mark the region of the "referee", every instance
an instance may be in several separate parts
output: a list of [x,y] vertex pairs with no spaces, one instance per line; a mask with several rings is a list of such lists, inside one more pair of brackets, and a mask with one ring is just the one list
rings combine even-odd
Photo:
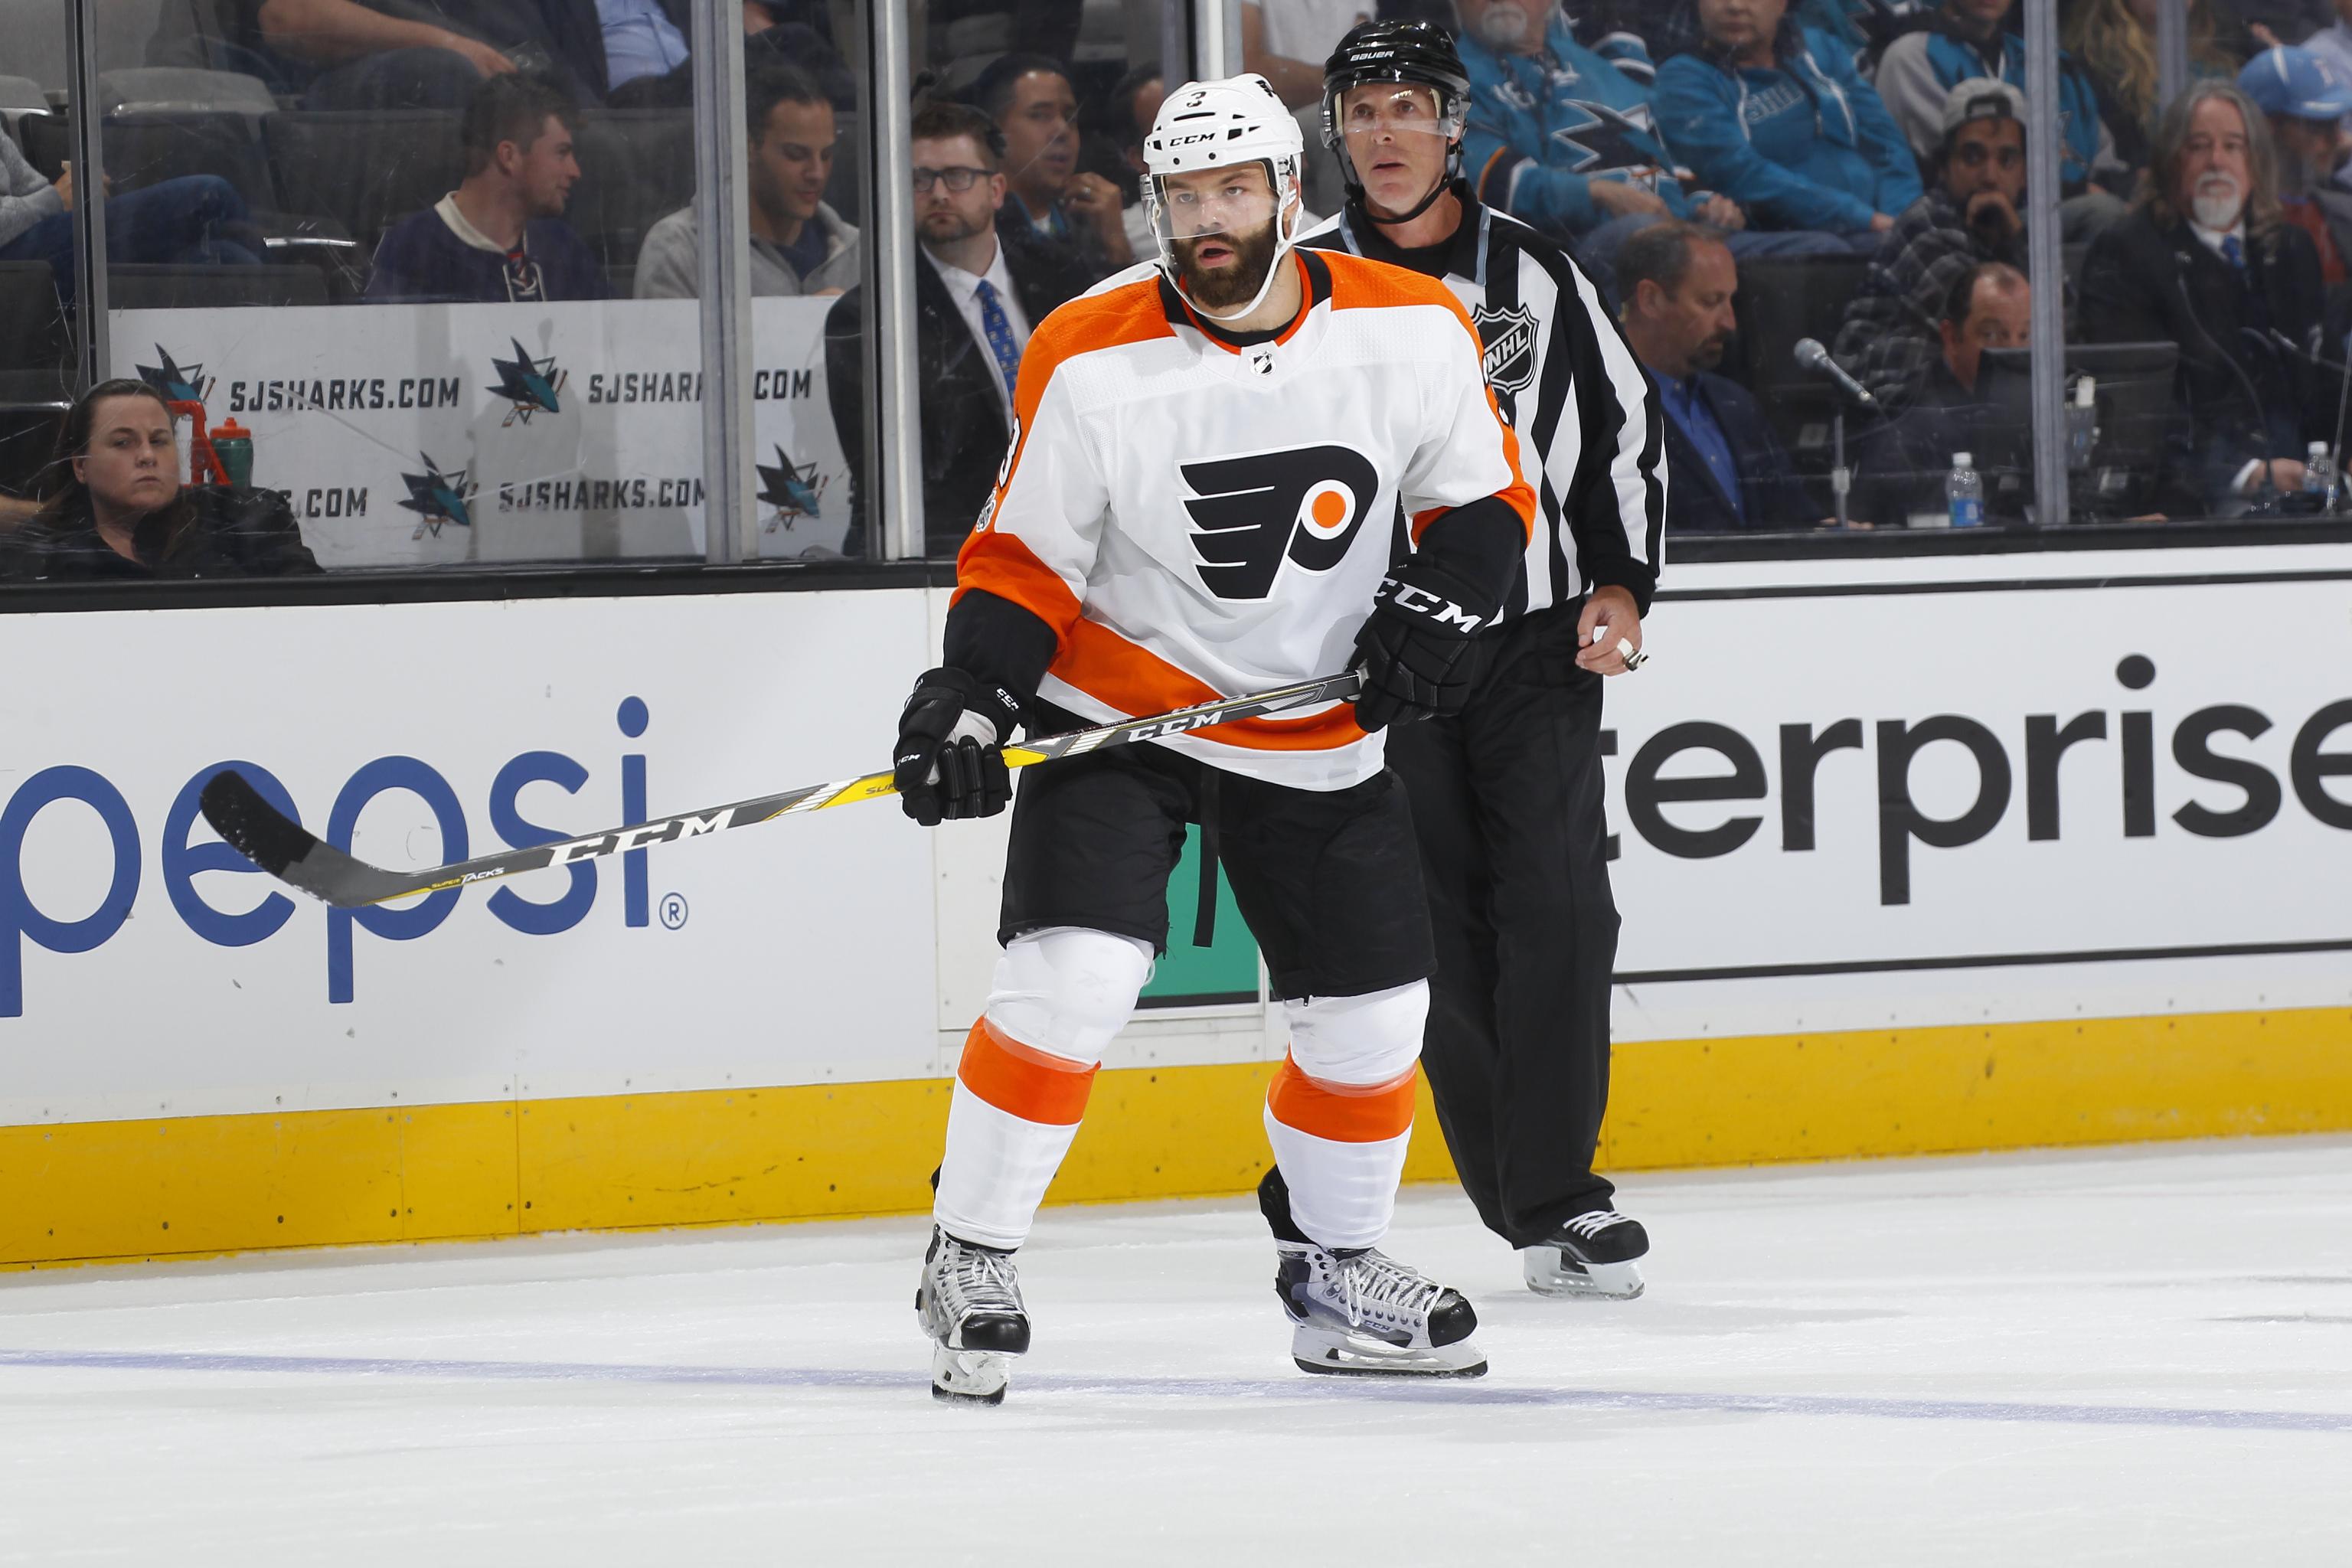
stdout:
[[1440,956],[1422,1060],[1462,1184],[1488,1227],[1521,1249],[1528,1286],[1541,1295],[1629,1298],[1641,1293],[1643,1226],[1612,1209],[1613,1187],[1591,1170],[1609,1089],[1611,982],[1619,925],[1604,852],[1601,679],[1640,664],[1642,621],[1656,581],[1665,498],[1659,416],[1646,378],[1595,289],[1560,247],[1481,201],[1459,172],[1470,82],[1450,36],[1425,21],[1371,21],[1349,31],[1325,67],[1325,135],[1348,179],[1346,208],[1301,244],[1348,250],[1444,279],[1474,316],[1495,395],[1519,436],[1522,469],[1539,485],[1543,513],[1496,629],[1484,638],[1489,672],[1463,714],[1393,728],[1387,758],[1410,792]]

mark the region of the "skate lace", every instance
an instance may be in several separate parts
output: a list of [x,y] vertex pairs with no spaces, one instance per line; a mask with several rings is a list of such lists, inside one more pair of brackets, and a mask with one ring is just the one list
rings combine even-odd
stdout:
[[1416,1321],[1424,1317],[1444,1289],[1414,1269],[1374,1250],[1338,1261],[1337,1279],[1350,1327],[1360,1327],[1369,1318],[1383,1316],[1391,1321]]
[[969,1310],[999,1310],[1014,1312],[1022,1310],[1014,1273],[1008,1255],[957,1245],[947,1274],[951,1299],[960,1309]]
[[1613,1210],[1601,1211],[1591,1211],[1569,1220],[1565,1228],[1580,1237],[1589,1239],[1612,1226],[1625,1222],[1627,1217]]

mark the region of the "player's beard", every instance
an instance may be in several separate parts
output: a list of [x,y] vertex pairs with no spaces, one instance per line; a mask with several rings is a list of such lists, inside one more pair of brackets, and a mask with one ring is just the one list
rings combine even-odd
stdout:
[[[1173,248],[1180,288],[1194,304],[1213,310],[1246,304],[1259,292],[1274,262],[1276,242],[1276,221],[1270,219],[1250,231],[1174,240]],[[1235,255],[1233,263],[1213,272],[1200,268],[1192,259],[1201,246],[1213,240],[1230,247]]]

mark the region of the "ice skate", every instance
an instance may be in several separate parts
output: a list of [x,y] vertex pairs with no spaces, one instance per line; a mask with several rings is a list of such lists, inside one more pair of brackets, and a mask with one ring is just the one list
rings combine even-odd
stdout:
[[1647,1234],[1640,1223],[1613,1210],[1592,1210],[1570,1219],[1541,1245],[1522,1249],[1524,1276],[1529,1290],[1546,1297],[1629,1300],[1643,1294],[1644,1283],[1638,1261],[1648,1250]]
[[1276,1293],[1294,1325],[1292,1354],[1300,1369],[1316,1373],[1359,1375],[1477,1376],[1488,1370],[1485,1357],[1468,1339],[1476,1325],[1475,1313],[1464,1298],[1375,1249],[1330,1250],[1307,1243],[1277,1240]]
[[997,1405],[1004,1399],[1011,1359],[1028,1350],[1031,1333],[1011,1253],[961,1241],[935,1227],[915,1301],[919,1324],[933,1342],[932,1391],[936,1399]]

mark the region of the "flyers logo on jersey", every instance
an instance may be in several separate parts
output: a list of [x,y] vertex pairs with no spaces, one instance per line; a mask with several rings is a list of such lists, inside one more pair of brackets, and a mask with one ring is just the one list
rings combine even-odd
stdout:
[[1316,446],[1180,465],[1180,472],[1190,492],[1182,501],[1195,526],[1191,537],[1201,581],[1215,596],[1234,602],[1267,598],[1286,560],[1310,574],[1329,572],[1344,559],[1380,487],[1372,464],[1358,451],[1340,446]]

